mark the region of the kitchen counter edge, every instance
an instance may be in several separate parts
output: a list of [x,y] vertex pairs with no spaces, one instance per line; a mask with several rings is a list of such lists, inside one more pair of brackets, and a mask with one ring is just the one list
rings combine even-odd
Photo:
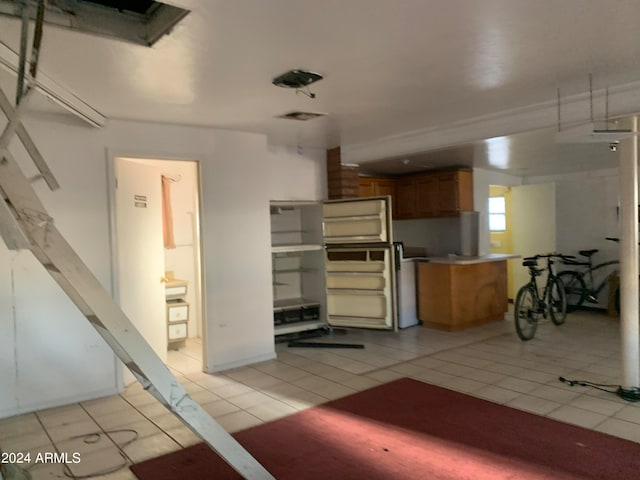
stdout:
[[432,257],[417,259],[420,261],[439,264],[464,265],[502,261],[515,258],[519,258],[522,256],[515,254],[485,254],[487,255],[473,256],[454,255],[445,257]]

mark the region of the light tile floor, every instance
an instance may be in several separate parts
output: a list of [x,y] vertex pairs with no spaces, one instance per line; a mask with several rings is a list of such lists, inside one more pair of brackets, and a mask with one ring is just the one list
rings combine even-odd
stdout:
[[[533,413],[628,439],[640,443],[640,404],[630,403],[613,394],[590,388],[562,384],[558,377],[617,385],[620,381],[620,345],[618,320],[595,312],[570,313],[565,325],[558,327],[549,322],[541,323],[533,340],[523,343],[515,335],[510,315],[504,321],[460,332],[450,333],[415,326],[397,333],[352,330],[313,340],[365,344],[365,349],[288,348],[286,344],[276,344],[278,359],[213,375],[200,372],[201,343],[191,341],[184,350],[169,352],[169,366],[191,395],[230,433],[282,417],[315,405],[406,376],[462,392]],[[130,480],[136,477],[125,466],[197,443],[199,439],[138,385],[133,384],[123,394],[0,420],[0,447],[6,452],[30,452],[33,459],[38,452],[80,452],[82,462],[69,465],[69,475],[82,476],[109,471],[114,472],[96,477],[105,480]],[[66,478],[61,464],[36,464],[30,470],[35,480]]]

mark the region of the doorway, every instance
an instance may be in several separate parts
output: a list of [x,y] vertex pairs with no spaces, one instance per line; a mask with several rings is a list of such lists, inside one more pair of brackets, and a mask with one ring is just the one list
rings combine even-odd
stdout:
[[[490,185],[489,190],[488,221],[490,238],[490,253],[515,254],[513,244],[513,228],[511,187],[507,186]],[[512,301],[515,297],[514,269],[518,261],[517,259],[508,259],[507,264],[508,298]]]
[[[171,160],[144,158],[116,157],[114,163],[115,244],[117,264],[116,286],[117,298],[124,312],[163,361],[169,366],[181,372],[202,370],[205,346],[203,324],[200,218],[199,163],[191,160]],[[134,377],[125,371],[125,385]]]
[[[514,186],[504,186],[490,185],[489,190],[489,207],[490,253],[514,253],[523,257],[553,252],[556,250],[556,222],[555,185],[551,183]],[[522,258],[508,260],[508,297],[513,300],[519,288],[528,281],[528,270],[522,267]]]

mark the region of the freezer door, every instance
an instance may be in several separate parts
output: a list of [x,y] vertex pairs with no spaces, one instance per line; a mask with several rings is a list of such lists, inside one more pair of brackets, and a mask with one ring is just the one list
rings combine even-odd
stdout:
[[323,228],[324,244],[329,245],[358,244],[380,243],[387,244],[392,242],[390,198],[389,196],[371,198],[331,201],[323,203]]
[[328,248],[326,252],[327,316],[329,325],[339,327],[353,327],[383,329],[397,329],[395,274],[393,251],[389,246],[374,247]]

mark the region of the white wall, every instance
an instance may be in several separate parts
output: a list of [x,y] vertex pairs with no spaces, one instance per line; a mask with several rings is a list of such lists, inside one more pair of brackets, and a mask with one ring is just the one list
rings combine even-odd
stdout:
[[16,323],[14,316],[14,308],[15,302],[12,291],[15,266],[15,261],[19,254],[6,249],[4,243],[0,242],[0,287],[0,327],[2,332],[0,339],[0,381],[1,386],[0,391],[0,418],[12,414],[17,401],[16,378],[17,373],[15,357],[16,353],[15,345]]
[[[620,231],[617,209],[619,197],[619,177],[617,169],[605,169],[595,171],[549,176],[531,177],[526,179],[527,184],[547,183],[552,182],[556,184],[556,216],[557,250],[562,253],[579,256],[578,250],[597,249],[600,251],[593,257],[594,263],[619,258],[618,244],[605,239],[605,237],[619,237]],[[602,301],[606,301],[606,292],[600,296]]]
[[[292,162],[291,155],[280,163],[277,151],[267,153],[266,138],[262,135],[208,129],[111,120],[103,129],[93,129],[61,118],[26,118],[25,124],[61,184],[61,190],[50,193],[41,181],[36,187],[56,225],[105,287],[111,287],[110,228],[106,156],[117,155],[163,158],[187,158],[201,161],[202,187],[202,223],[206,310],[205,324],[209,338],[207,366],[212,371],[274,357],[268,201],[272,197],[288,197],[305,191],[321,192],[321,184],[308,173],[324,167],[319,159],[302,159],[307,165],[299,174],[306,179],[292,191],[277,192],[267,179]],[[8,252],[2,243],[0,247],[0,318],[0,357],[3,367],[0,372],[0,417],[100,396],[115,392],[117,363],[112,352],[28,251]],[[16,148],[15,154],[24,157]]]
[[619,177],[617,169],[605,169],[596,171],[550,176],[531,177],[526,179],[525,183],[529,184],[546,183],[552,182],[556,184],[557,249],[564,253],[575,254],[580,250],[597,248],[602,250],[604,259],[617,254],[617,244],[606,240],[606,236],[619,237],[619,225],[617,211],[619,192]]
[[449,253],[456,253],[460,251],[460,231],[459,218],[456,217],[452,218],[417,219],[405,220],[397,220],[393,221],[393,229],[394,241],[402,241],[405,247],[424,247],[428,256],[438,256],[445,255]]
[[[4,266],[0,270],[1,282],[0,329],[3,339],[3,351],[9,353],[0,370],[0,417],[75,400],[107,394],[116,390],[115,363],[113,354],[84,317],[80,314],[29,251],[9,252],[0,242],[0,256]],[[26,125],[63,188],[56,192],[50,192],[42,181],[34,184],[55,222],[103,285],[110,286],[110,261],[105,158],[104,154],[105,132],[69,124],[43,123],[27,119]],[[12,144],[15,155],[24,160],[24,151]],[[33,173],[33,166],[29,164],[29,174]]]
[[269,145],[268,149],[269,171],[269,188],[270,200],[323,200],[327,198],[326,150],[315,148],[305,148],[294,146],[283,146]]

